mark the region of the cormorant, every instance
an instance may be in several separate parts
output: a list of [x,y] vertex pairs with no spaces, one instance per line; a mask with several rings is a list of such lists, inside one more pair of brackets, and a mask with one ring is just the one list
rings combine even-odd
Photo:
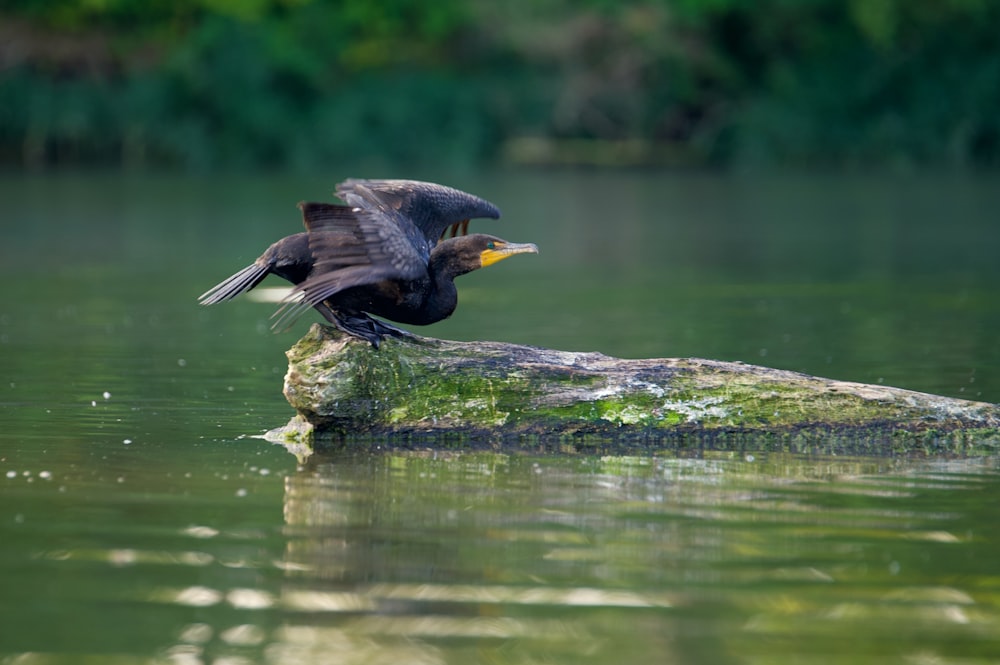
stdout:
[[[400,323],[427,325],[449,317],[458,303],[454,278],[520,253],[537,253],[536,245],[512,243],[485,234],[457,235],[466,232],[469,218],[499,218],[497,206],[470,194],[441,185],[409,180],[349,180],[337,185],[337,195],[350,205],[299,203],[307,232],[288,236],[271,245],[258,260],[201,295],[198,302],[208,305],[228,300],[257,286],[269,274],[276,274],[297,286],[276,314],[275,328],[283,328],[312,306],[336,327],[377,347],[386,335],[401,336],[404,332],[369,316],[374,315]],[[443,239],[450,226],[453,237]]]

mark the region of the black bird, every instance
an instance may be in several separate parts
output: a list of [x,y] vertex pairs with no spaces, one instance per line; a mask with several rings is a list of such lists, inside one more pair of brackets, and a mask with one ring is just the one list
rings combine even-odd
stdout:
[[[278,312],[274,328],[284,328],[311,306],[317,309],[329,322],[346,333],[365,339],[377,348],[384,337],[407,334],[370,316],[374,315],[405,324],[427,325],[451,316],[458,302],[454,278],[519,253],[537,253],[536,245],[512,243],[485,234],[457,235],[466,231],[469,218],[499,218],[500,212],[493,204],[472,195],[436,184],[404,180],[350,180],[338,185],[337,193],[349,206],[321,203],[299,203],[307,231],[283,238],[269,247],[258,260],[201,295],[199,303],[209,305],[228,300],[257,286],[269,274],[276,274],[297,286]],[[450,226],[453,238],[441,239]]]

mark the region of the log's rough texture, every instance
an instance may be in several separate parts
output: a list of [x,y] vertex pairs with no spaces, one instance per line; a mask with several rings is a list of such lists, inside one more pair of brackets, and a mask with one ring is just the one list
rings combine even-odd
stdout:
[[595,353],[568,352],[494,342],[453,342],[426,338],[390,339],[378,351],[318,323],[287,353],[289,364],[284,393],[299,415],[286,431],[297,437],[392,436],[404,441],[429,442],[487,436],[491,441],[578,440],[627,440],[648,447],[678,447],[678,441],[737,441],[764,435],[774,441],[849,439],[851,452],[986,451],[1000,450],[1000,406],[931,395],[902,389],[832,380],[740,363],[693,359],[622,360]]

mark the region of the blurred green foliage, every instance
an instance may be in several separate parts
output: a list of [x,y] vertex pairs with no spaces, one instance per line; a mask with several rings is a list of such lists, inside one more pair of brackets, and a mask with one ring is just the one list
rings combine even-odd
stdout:
[[1000,4],[992,0],[586,0],[384,0],[7,0],[0,12],[0,164],[38,168],[66,164],[152,165],[201,170],[216,168],[312,168],[332,162],[469,165],[498,159],[516,140],[638,146],[639,160],[705,164],[997,166],[1000,158]]

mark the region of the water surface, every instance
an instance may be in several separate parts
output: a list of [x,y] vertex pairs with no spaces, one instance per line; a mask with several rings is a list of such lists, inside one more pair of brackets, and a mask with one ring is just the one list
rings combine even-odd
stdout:
[[[285,351],[314,318],[279,336],[267,330],[273,306],[246,300],[206,309],[195,305],[197,294],[254,259],[269,242],[300,228],[294,203],[303,199],[326,200],[339,173],[328,178],[112,176],[7,177],[1,181],[0,413],[0,663],[619,662],[991,662],[1000,658],[999,460],[844,459],[711,451],[653,455],[390,451],[332,451],[304,462],[257,437],[292,415],[281,394]],[[457,185],[498,202],[505,218],[476,226],[514,241],[536,242],[542,251],[460,279],[460,307],[453,319],[421,332],[458,339],[493,339],[634,357],[695,356],[747,362],[995,402],[1000,400],[1000,309],[998,269],[1000,187],[990,178],[768,177],[536,172],[517,174],[407,174]]]

